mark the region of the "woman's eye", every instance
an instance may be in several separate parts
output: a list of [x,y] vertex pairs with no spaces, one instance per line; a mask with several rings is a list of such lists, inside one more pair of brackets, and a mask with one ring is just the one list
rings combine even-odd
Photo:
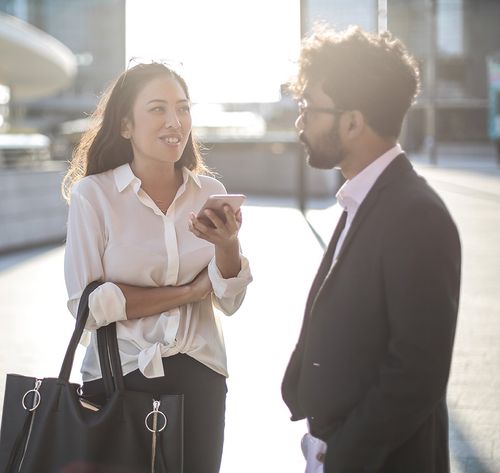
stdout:
[[190,111],[190,107],[186,105],[187,106],[183,106],[178,109],[179,112],[184,113],[189,113]]

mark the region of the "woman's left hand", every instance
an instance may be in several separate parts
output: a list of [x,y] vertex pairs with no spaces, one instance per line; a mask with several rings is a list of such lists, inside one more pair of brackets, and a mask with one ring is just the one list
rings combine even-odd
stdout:
[[194,235],[207,241],[215,245],[215,258],[217,266],[223,278],[232,278],[237,276],[241,268],[238,234],[242,221],[241,209],[235,213],[229,205],[225,205],[223,209],[225,218],[225,221],[216,214],[213,210],[207,209],[204,212],[205,216],[212,222],[213,227],[203,222],[193,213],[190,216],[189,229]]
[[205,215],[213,225],[213,227],[197,218],[193,212],[189,217],[189,229],[194,235],[215,245],[215,261],[223,278],[233,278],[237,276],[241,268],[240,253],[240,243],[237,236],[241,226],[241,210],[234,212],[228,204],[223,207],[224,213],[225,221],[212,210],[208,209],[204,210]]
[[194,213],[190,213],[189,229],[194,235],[213,244],[221,249],[228,248],[238,243],[238,233],[242,223],[242,219],[241,208],[235,213],[228,204],[223,207],[225,222],[214,210],[206,209],[204,212],[205,215],[213,225],[213,227],[198,219]]

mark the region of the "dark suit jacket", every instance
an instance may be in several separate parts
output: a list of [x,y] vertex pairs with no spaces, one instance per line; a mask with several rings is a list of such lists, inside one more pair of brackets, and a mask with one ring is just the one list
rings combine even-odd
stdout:
[[441,473],[449,471],[448,430],[446,391],[452,353],[459,297],[461,254],[457,229],[441,199],[414,170],[405,156],[401,154],[385,169],[360,206],[334,266],[322,264],[310,293],[299,341],[289,363],[282,386],[283,397],[292,413],[292,421],[308,417],[312,434],[328,442],[324,473]]

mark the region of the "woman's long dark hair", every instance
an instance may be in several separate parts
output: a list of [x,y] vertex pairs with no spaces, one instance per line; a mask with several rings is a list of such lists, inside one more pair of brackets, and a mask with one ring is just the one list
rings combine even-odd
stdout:
[[[137,96],[144,86],[156,77],[164,75],[176,79],[189,99],[189,94],[186,82],[178,73],[161,63],[150,64],[139,64],[121,74],[102,96],[96,109],[91,118],[91,127],[83,135],[73,154],[69,167],[62,184],[62,193],[65,199],[69,201],[71,189],[74,183],[85,176],[97,174],[133,161],[133,152],[130,140],[123,138],[121,134],[122,120],[126,117],[131,118],[132,107]],[[176,168],[185,167],[199,174],[207,173],[209,171],[204,164],[198,145],[191,132],[181,157],[175,164]]]

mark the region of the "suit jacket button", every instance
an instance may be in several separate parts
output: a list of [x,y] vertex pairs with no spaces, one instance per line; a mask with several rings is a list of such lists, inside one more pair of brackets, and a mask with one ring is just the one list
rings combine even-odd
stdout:
[[320,367],[320,363],[314,362],[312,363],[314,367]]

